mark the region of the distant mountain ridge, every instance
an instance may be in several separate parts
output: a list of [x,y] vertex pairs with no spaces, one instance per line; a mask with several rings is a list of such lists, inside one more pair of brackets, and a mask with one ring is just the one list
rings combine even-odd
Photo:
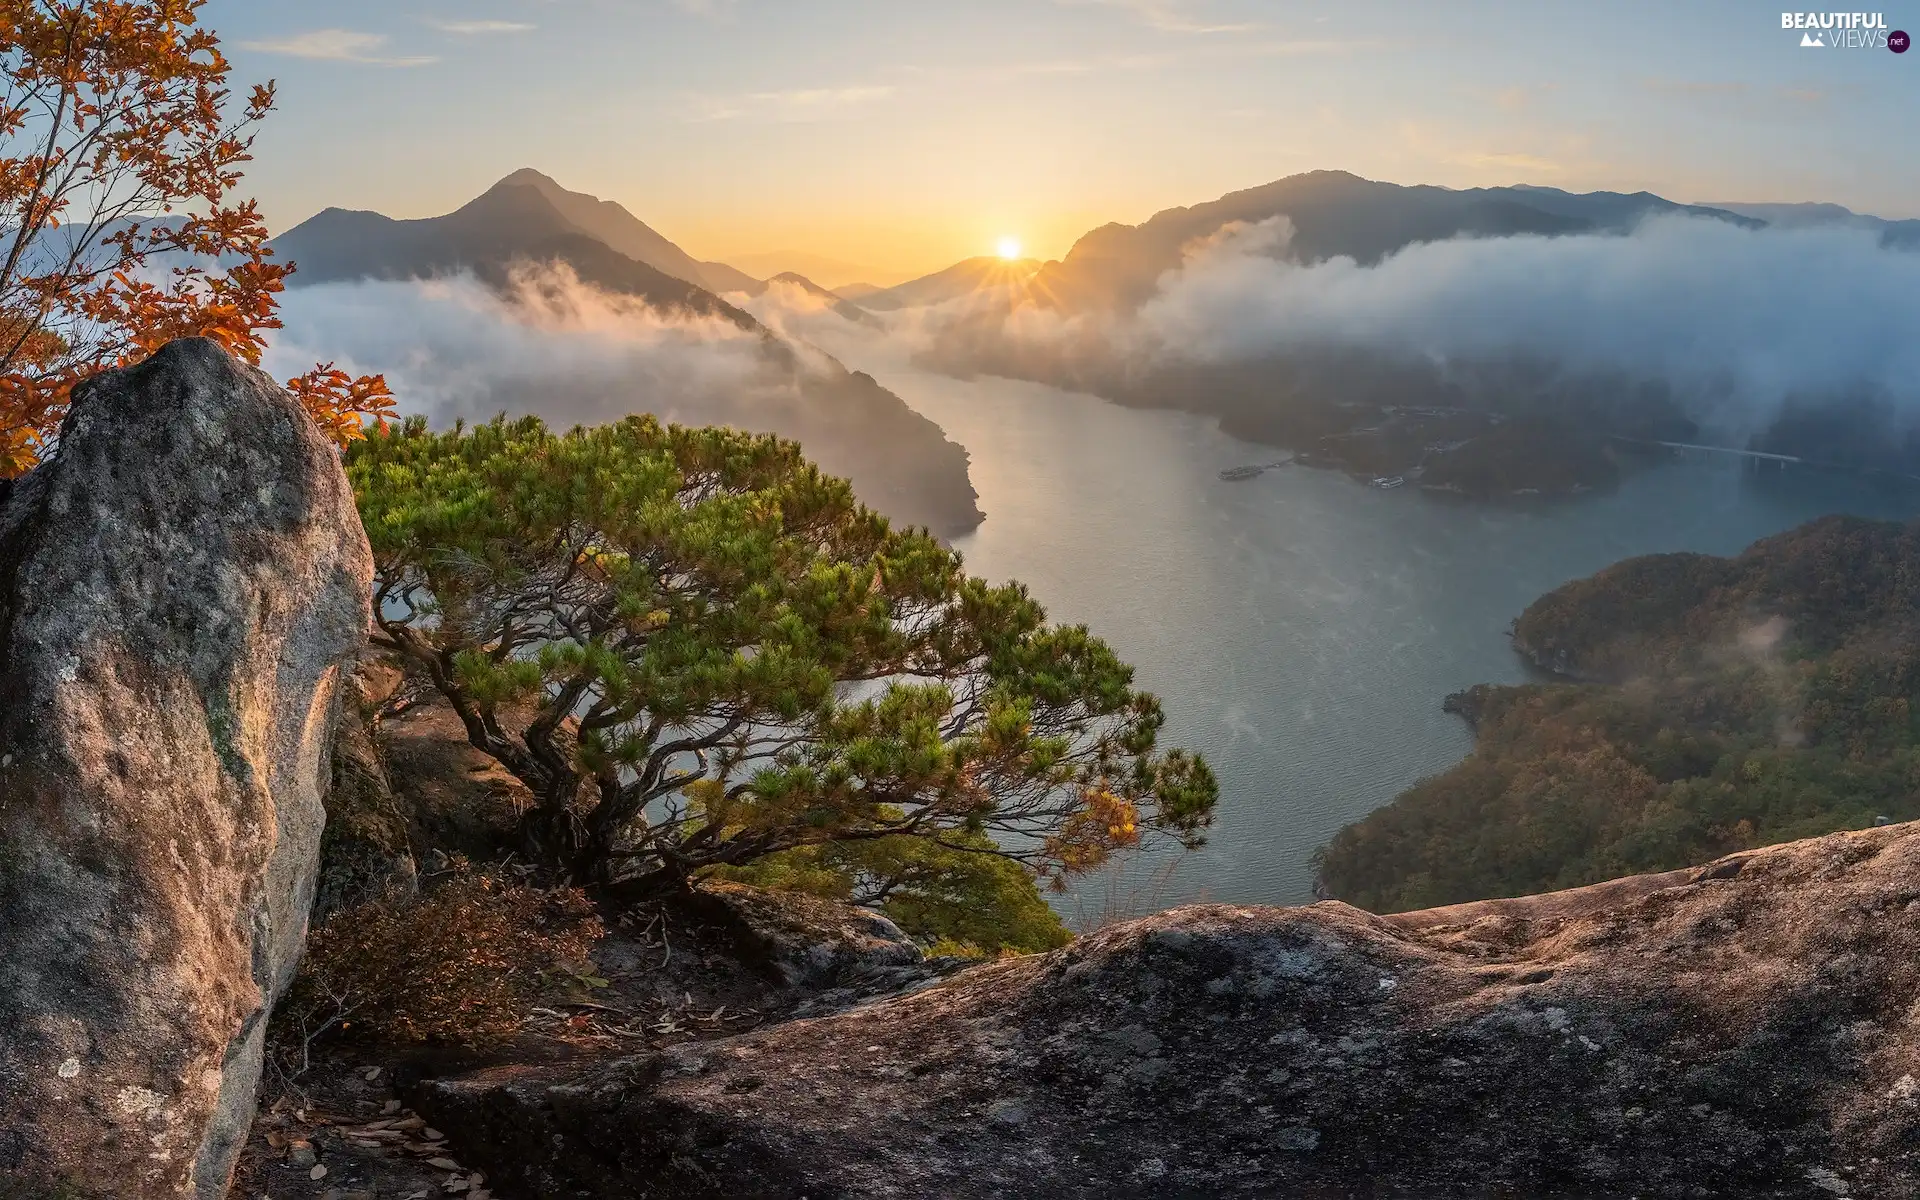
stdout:
[[[725,280],[615,204],[564,189],[540,173],[523,169],[450,214],[400,221],[372,212],[329,209],[272,240],[274,252],[298,267],[290,282],[299,287],[354,281],[402,281],[468,274],[507,295],[516,269],[526,265],[563,264],[588,286],[641,301],[661,314],[718,319],[758,337],[764,366],[792,390],[780,403],[754,404],[747,396],[711,398],[701,409],[694,398],[634,396],[634,411],[665,405],[695,409],[689,419],[793,437],[825,471],[850,479],[864,501],[896,520],[952,537],[976,526],[981,518],[964,448],[946,439],[942,430],[864,373],[852,372],[816,348],[803,356],[795,345],[705,286],[654,265]],[[782,280],[824,300],[851,321],[873,317],[798,275]],[[748,294],[763,294],[770,284],[741,276]],[[540,397],[527,397],[523,408],[540,412]],[[654,262],[641,261],[627,251],[647,254]]]
[[1047,265],[1036,259],[1011,260],[993,256],[981,256],[967,259],[935,273],[888,288],[857,292],[857,302],[862,308],[880,312],[938,304],[996,287],[1024,287]]
[[969,259],[931,275],[886,288],[852,284],[835,291],[871,310],[886,311],[943,303],[985,284],[995,264],[1014,267],[1035,303],[1065,310],[1131,308],[1150,297],[1161,274],[1178,267],[1191,244],[1235,223],[1255,223],[1285,216],[1294,228],[1286,255],[1304,264],[1347,255],[1367,266],[1411,244],[1465,236],[1562,235],[1593,232],[1624,233],[1648,215],[1676,213],[1724,220],[1747,227],[1761,227],[1767,220],[1725,207],[1676,203],[1647,191],[1575,193],[1534,185],[1463,189],[1375,182],[1341,170],[1322,170],[1295,175],[1190,206],[1163,210],[1137,226],[1111,222],[1083,234],[1061,261],[1006,264],[995,258]]
[[520,251],[540,236],[585,235],[623,256],[669,277],[719,295],[732,292],[760,293],[765,282],[726,263],[699,261],[616,202],[569,190],[534,168],[522,168],[503,178],[479,198],[454,213],[421,221],[397,221],[372,213],[331,208],[274,240],[287,254],[304,253],[308,258],[301,283],[321,282],[343,268],[352,278],[364,274],[365,259],[348,259],[345,267],[335,267],[338,248],[333,243],[351,238],[370,238],[370,258],[382,258],[396,242],[415,243],[439,239],[440,257],[457,256],[456,247],[470,255],[479,252],[479,242],[489,240]]
[[500,282],[511,264],[520,261],[565,261],[586,283],[640,299],[657,308],[725,318],[748,329],[756,325],[752,317],[698,285],[629,256],[570,219],[552,201],[544,189],[510,176],[455,212],[433,218],[398,220],[373,212],[329,208],[270,242],[277,255],[298,265],[291,282],[297,287],[352,279],[414,279],[471,271],[490,282]]
[[1647,192],[1574,194],[1552,188],[1525,186],[1456,190],[1428,185],[1402,185],[1368,180],[1344,171],[1314,171],[1228,194],[1210,202],[1165,210],[1138,226],[1108,224],[1083,235],[1062,261],[1048,264],[1031,282],[1035,302],[1068,310],[1135,307],[1151,295],[1160,276],[1181,264],[1187,246],[1233,223],[1255,223],[1285,216],[1294,228],[1286,257],[1305,264],[1345,255],[1367,266],[1409,245],[1458,237],[1553,236],[1593,232],[1626,232],[1647,215],[1678,212],[1758,226],[1761,222],[1723,210],[1677,204]]
[[1902,248],[1920,248],[1920,219],[1893,220],[1856,212],[1841,205],[1829,203],[1761,203],[1727,202],[1717,207],[1759,220],[1777,228],[1801,228],[1834,225],[1865,229],[1879,233],[1883,245]]
[[717,293],[738,290],[759,281],[722,263],[700,263],[670,240],[658,233],[616,202],[565,189],[549,177],[531,168],[524,168],[504,178],[498,186],[528,186],[539,192],[568,221],[618,252],[672,276],[699,285]]
[[757,285],[747,293],[755,297],[763,294],[778,283],[798,288],[810,296],[825,303],[830,309],[846,320],[873,328],[884,328],[884,323],[861,305],[817,284],[796,272],[783,272]]
[[[1313,171],[1156,214],[1138,225],[1111,223],[1085,233],[1061,260],[1045,263],[1012,304],[956,305],[940,315],[915,363],[960,377],[999,375],[1092,393],[1131,406],[1180,409],[1214,416],[1233,435],[1298,451],[1302,463],[1339,467],[1357,475],[1489,496],[1570,493],[1602,485],[1629,464],[1615,439],[1691,442],[1703,435],[1678,388],[1625,367],[1570,373],[1553,361],[1509,355],[1440,357],[1337,344],[1248,344],[1221,358],[1186,357],[1177,344],[1145,356],[1102,331],[1120,329],[1200,243],[1232,226],[1286,219],[1291,236],[1249,251],[1305,266],[1346,257],[1366,268],[1412,245],[1459,239],[1631,234],[1648,217],[1682,215],[1754,230],[1775,224],[1845,222],[1881,230],[1883,243],[1898,244],[1908,224],[1858,216],[1838,207],[1684,205],[1648,192],[1571,192],[1539,185],[1458,189],[1371,181],[1344,171]],[[1760,430],[1710,434],[1744,438],[1752,449],[1920,477],[1920,432],[1903,424],[1898,409],[1869,397],[1851,397],[1846,411],[1822,399],[1795,400]],[[1081,319],[1060,325],[1062,337],[1026,337],[1005,318],[1020,303]],[[929,287],[938,275],[859,298],[869,308]]]

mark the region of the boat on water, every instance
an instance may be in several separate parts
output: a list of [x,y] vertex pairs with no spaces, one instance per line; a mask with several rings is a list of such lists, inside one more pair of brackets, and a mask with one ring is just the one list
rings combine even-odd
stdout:
[[1218,473],[1220,478],[1224,480],[1243,480],[1259,476],[1267,469],[1263,466],[1251,465],[1223,469]]
[[1392,489],[1404,486],[1406,482],[1404,476],[1396,476],[1387,477],[1376,477],[1370,481],[1370,486],[1383,489]]

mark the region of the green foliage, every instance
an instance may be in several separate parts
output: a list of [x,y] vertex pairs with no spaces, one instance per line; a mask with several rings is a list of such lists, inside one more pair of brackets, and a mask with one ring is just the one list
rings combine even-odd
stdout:
[[797,891],[877,906],[911,936],[933,947],[935,953],[972,957],[1045,951],[1067,944],[1072,935],[1040,894],[1028,869],[1002,855],[982,833],[946,835],[939,840],[908,836],[810,846],[765,858],[745,867],[723,870],[723,877],[772,889]]
[[1476,750],[1454,770],[1420,782],[1387,807],[1342,830],[1319,856],[1321,880],[1334,895],[1377,911],[1406,910],[1492,896],[1523,894],[1704,862],[1736,850],[1920,814],[1920,528],[1830,517],[1757,544],[1735,560],[1676,554],[1631,560],[1543,597],[1515,624],[1520,644],[1563,670],[1617,682],[1477,688],[1452,702],[1478,723]]
[[855,501],[846,482],[822,475],[792,443],[723,429],[685,429],[641,417],[557,435],[532,418],[434,434],[417,421],[370,436],[346,457],[376,561],[378,643],[417,664],[457,710],[473,744],[517,774],[539,799],[527,822],[528,851],[579,880],[679,885],[706,868],[735,867],[803,848],[908,835],[959,848],[990,837],[1041,876],[1089,869],[1150,834],[1198,845],[1218,790],[1200,758],[1155,748],[1163,717],[1157,700],[1132,688],[1132,670],[1083,627],[1052,626],[1025,588],[966,578],[959,557],[921,530],[899,531]]

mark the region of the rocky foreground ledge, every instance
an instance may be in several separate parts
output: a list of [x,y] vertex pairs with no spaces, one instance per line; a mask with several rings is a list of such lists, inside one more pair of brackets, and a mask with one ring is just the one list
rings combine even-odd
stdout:
[[1920,826],[1897,826],[1782,845],[1690,871],[1627,879],[1582,890],[1381,918],[1333,901],[1299,909],[1189,907],[1117,927],[1050,954],[979,967],[912,994],[739,1037],[592,1065],[509,1069],[421,1084],[417,1103],[510,1193],[555,1197],[1500,1197],[1915,1196],[1920,1184]]

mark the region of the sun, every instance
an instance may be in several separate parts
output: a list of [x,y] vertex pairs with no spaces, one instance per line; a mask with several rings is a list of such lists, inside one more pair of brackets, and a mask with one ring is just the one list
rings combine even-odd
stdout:
[[998,256],[1004,260],[1012,261],[1021,258],[1022,247],[1019,239],[1011,236],[1006,236],[999,239],[997,246]]

